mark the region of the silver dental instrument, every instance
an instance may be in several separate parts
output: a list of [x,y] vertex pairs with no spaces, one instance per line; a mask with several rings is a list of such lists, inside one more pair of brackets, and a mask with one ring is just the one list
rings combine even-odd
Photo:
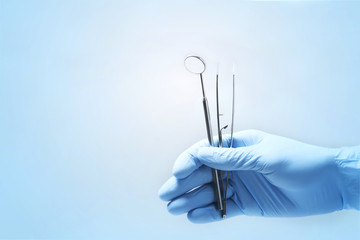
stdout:
[[[221,128],[220,117],[222,114],[220,113],[219,94],[219,75],[217,71],[216,78],[216,97],[217,115],[217,119],[218,139],[218,147],[221,148],[223,147],[222,138],[222,130],[226,129],[229,126],[227,125]],[[226,216],[226,194],[224,184],[223,173],[219,169],[219,173],[221,181],[221,189],[223,194],[222,199],[223,199],[223,203],[222,216],[224,220]],[[226,184],[226,188],[227,190],[227,186]]]
[[[229,148],[232,148],[233,144],[233,138],[234,120],[235,90],[235,67],[233,64],[233,76],[232,81],[233,79],[232,86],[232,115],[231,126],[230,143]],[[217,109],[217,113],[219,140],[219,147],[222,147],[222,130],[227,128],[228,126],[227,124],[224,128],[220,128],[220,116],[221,116],[219,108],[219,104],[218,85],[218,75],[217,73],[216,82],[216,93]],[[227,191],[229,182],[229,178],[230,172],[228,171],[225,173],[227,174],[226,178],[225,189],[224,189],[222,173],[221,171],[220,175],[222,180],[223,192],[223,205],[222,216],[224,220],[226,217],[226,209]]]
[[232,91],[233,89],[232,94],[232,114],[231,127],[231,131],[230,146],[228,147],[232,148],[233,144],[233,137],[234,121],[234,116],[235,94],[235,63],[233,66],[233,79],[232,77],[233,82]]
[[[214,146],[212,131],[211,124],[209,108],[207,98],[206,98],[204,86],[202,73],[206,70],[206,66],[205,62],[201,57],[197,56],[189,56],[185,58],[184,63],[185,67],[189,72],[200,75],[201,84],[203,97],[203,106],[205,118],[206,128],[208,141],[211,146]],[[222,211],[223,209],[223,201],[222,199],[219,178],[219,174],[218,170],[212,168],[212,172],[215,190],[215,194],[217,199],[218,205],[218,209]]]

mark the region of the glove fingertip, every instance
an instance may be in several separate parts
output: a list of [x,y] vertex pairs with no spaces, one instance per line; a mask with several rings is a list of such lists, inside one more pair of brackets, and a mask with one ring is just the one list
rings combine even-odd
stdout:
[[201,208],[193,209],[192,211],[188,212],[187,217],[190,222],[197,224],[202,224],[220,220],[223,218],[221,218],[219,213],[216,209],[214,204],[211,205],[203,208]]
[[178,179],[183,179],[190,175],[192,172],[192,170],[186,167],[179,167],[176,165],[174,165],[173,169],[172,173],[173,171],[173,176]]
[[167,192],[165,189],[164,185],[159,189],[158,194],[158,196],[161,200],[166,201],[168,201]]
[[187,153],[189,152],[183,152],[177,159],[173,167],[173,174],[176,178],[181,179],[188,177],[189,175],[201,166],[201,163],[195,158],[194,158],[193,154]]
[[204,223],[206,222],[202,220],[197,217],[198,214],[196,214],[196,211],[194,215],[194,209],[193,211],[188,212],[187,217],[189,221],[195,224],[199,224]]
[[173,191],[174,187],[175,185],[176,187],[176,179],[173,177],[171,177],[162,185],[158,191],[158,195],[161,200],[166,201],[170,201],[171,199],[171,195]]

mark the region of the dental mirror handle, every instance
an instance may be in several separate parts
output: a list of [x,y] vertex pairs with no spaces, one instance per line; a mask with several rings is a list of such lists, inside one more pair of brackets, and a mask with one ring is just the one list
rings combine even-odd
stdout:
[[[210,116],[207,98],[205,97],[203,97],[203,105],[205,117],[206,127],[208,140],[210,145],[213,146],[214,146],[212,131],[211,124]],[[220,185],[219,178],[218,170],[214,169],[212,169],[212,173],[215,187],[215,193],[218,201],[218,208],[219,210],[223,210],[223,203],[221,195]]]

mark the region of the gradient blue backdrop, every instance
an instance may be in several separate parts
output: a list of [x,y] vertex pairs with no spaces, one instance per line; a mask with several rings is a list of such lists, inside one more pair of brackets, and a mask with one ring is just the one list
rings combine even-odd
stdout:
[[158,199],[157,192],[162,183],[171,175],[172,165],[178,154],[196,141],[205,137],[199,80],[184,70],[183,57],[190,53],[201,54],[209,64],[205,75],[206,87],[212,112],[214,113],[214,76],[216,65],[220,61],[222,105],[225,115],[229,117],[232,64],[237,65],[236,130],[255,128],[307,142],[331,147],[360,144],[360,66],[360,2],[275,2],[198,1],[14,1],[0,1],[0,238],[193,239],[360,239],[360,213],[355,211],[344,211],[326,215],[289,219],[249,217],[244,216],[206,225],[195,225],[188,222],[185,215],[176,217],[167,213],[166,204]]

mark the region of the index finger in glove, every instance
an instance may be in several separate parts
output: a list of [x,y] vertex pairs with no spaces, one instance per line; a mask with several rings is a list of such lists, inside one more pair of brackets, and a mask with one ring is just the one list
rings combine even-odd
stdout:
[[176,160],[173,167],[173,173],[174,177],[179,179],[183,179],[187,177],[197,169],[201,166],[203,165],[197,158],[197,152],[200,147],[210,147],[209,143],[208,143],[206,139],[195,144],[181,154],[180,155]]
[[[160,188],[159,192],[159,196],[162,200],[167,201],[173,200],[174,199],[199,186],[209,183],[213,181],[212,172],[210,168],[206,166],[201,166],[200,168],[195,171],[189,176],[186,178],[182,179],[178,179],[174,177],[172,177]],[[225,177],[226,175],[222,176]]]

